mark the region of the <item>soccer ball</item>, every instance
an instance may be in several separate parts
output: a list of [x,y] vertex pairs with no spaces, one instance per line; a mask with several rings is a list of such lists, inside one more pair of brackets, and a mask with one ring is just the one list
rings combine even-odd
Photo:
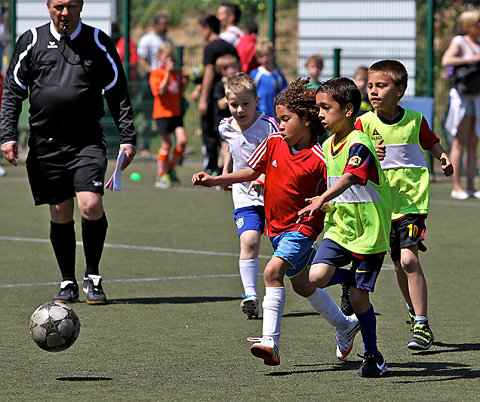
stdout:
[[40,348],[50,352],[57,352],[62,351],[72,346],[78,337],[80,329],[80,320],[72,308],[64,304],[56,302],[47,302],[36,309],[30,319],[30,325],[29,329],[33,340]]

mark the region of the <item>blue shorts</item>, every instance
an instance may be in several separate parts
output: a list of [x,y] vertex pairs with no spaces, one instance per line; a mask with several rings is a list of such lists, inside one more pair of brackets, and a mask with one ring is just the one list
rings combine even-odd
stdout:
[[233,217],[235,221],[237,227],[237,231],[239,236],[246,230],[257,230],[263,233],[264,229],[265,221],[265,214],[263,206],[250,206],[236,209],[233,213]]
[[289,279],[297,276],[306,268],[310,267],[313,258],[315,254],[316,248],[314,241],[300,232],[286,232],[277,236],[270,238],[274,251],[273,255],[284,260],[290,264],[292,268],[287,271],[286,275]]
[[330,239],[324,239],[318,248],[318,250],[312,262],[312,265],[322,263],[334,266],[338,268],[352,263],[350,270],[353,274],[353,281],[350,285],[358,289],[373,292],[376,281],[383,263],[386,252],[375,254],[358,254],[350,251]]

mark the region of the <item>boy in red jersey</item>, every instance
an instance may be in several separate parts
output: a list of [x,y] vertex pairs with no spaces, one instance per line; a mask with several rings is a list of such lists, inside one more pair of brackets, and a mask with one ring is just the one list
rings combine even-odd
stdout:
[[280,335],[280,326],[285,300],[284,275],[288,276],[296,293],[308,299],[313,308],[337,329],[335,338],[340,359],[346,358],[352,347],[354,336],[360,330],[356,316],[346,317],[324,289],[318,289],[308,281],[309,267],[315,251],[314,242],[323,229],[324,213],[298,220],[297,211],[307,205],[306,199],[322,193],[326,190],[326,168],[322,150],[317,141],[317,136],[324,133],[318,117],[318,109],[315,103],[315,91],[305,87],[307,80],[297,80],[275,98],[274,106],[280,125],[280,132],[269,135],[256,149],[249,160],[250,167],[232,173],[214,177],[202,172],[193,175],[192,180],[193,184],[209,187],[247,181],[255,181],[261,173],[265,173],[264,200],[266,223],[265,234],[269,237],[275,252],[264,271],[266,294],[263,301],[263,338],[248,338],[255,342],[251,347],[251,351],[254,356],[262,358],[267,365],[278,365],[280,361],[278,348]]

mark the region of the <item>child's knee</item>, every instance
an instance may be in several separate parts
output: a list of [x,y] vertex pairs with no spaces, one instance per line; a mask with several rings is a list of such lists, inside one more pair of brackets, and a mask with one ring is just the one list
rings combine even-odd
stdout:
[[309,281],[317,287],[323,288],[327,286],[331,278],[332,274],[329,273],[328,265],[324,264],[316,264],[311,266],[309,274]]

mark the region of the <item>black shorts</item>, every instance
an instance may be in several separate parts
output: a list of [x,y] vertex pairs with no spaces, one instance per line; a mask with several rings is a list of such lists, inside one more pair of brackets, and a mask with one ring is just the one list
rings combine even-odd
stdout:
[[155,119],[157,126],[158,130],[158,134],[163,135],[169,133],[173,133],[177,127],[183,127],[183,117],[181,116],[175,116],[173,117],[161,118]]
[[425,222],[426,216],[419,214],[410,214],[412,215],[407,215],[398,220],[392,222],[390,237],[390,253],[393,261],[400,261],[400,250],[406,248],[417,245],[419,250],[425,252],[427,249],[423,243],[424,239],[424,234],[426,229]]
[[29,144],[30,148],[26,163],[28,177],[35,205],[47,204],[55,205],[75,196],[76,192],[88,191],[104,195],[104,184],[107,165],[107,159],[105,147],[98,145],[90,145],[81,147],[63,143],[53,138],[48,139],[39,137],[30,138]]

